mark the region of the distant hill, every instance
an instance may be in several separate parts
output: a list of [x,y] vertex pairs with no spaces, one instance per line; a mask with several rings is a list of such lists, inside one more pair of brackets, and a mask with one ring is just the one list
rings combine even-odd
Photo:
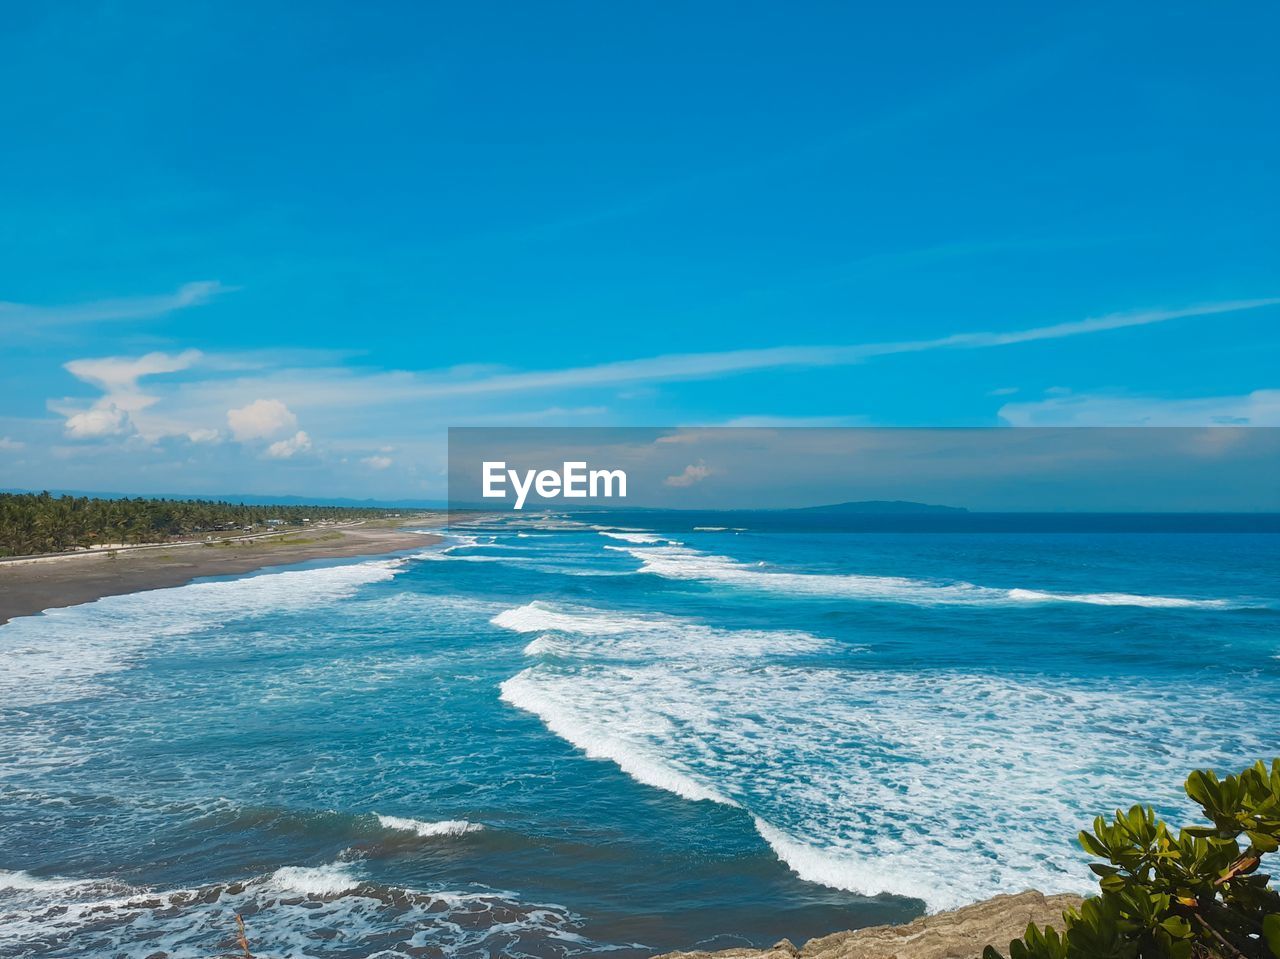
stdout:
[[787,510],[787,512],[798,512],[844,514],[886,514],[891,515],[914,514],[961,514],[969,512],[966,508],[904,501],[857,501]]

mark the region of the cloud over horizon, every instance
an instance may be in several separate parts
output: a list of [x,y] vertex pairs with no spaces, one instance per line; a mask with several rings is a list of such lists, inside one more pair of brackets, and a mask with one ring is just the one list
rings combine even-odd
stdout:
[[1280,426],[1280,389],[1262,389],[1241,395],[1181,398],[1167,398],[1117,393],[1074,393],[1058,390],[1038,401],[1007,403],[999,409],[1000,420],[1013,427],[1046,426],[1074,426],[1079,427],[1120,426],[1171,427],[1196,426],[1239,426],[1272,427]]
[[297,417],[284,403],[277,399],[258,399],[241,408],[228,410],[226,416],[227,422],[234,438],[240,442],[262,439],[268,439],[297,427],[298,423]]
[[311,447],[311,440],[306,432],[300,430],[291,437],[270,444],[264,452],[267,457],[278,459],[285,459],[290,458],[299,453],[308,451]]
[[[361,467],[365,476],[407,475],[435,460],[444,426],[488,423],[557,425],[576,420],[589,424],[627,423],[631,405],[642,410],[661,388],[772,371],[780,373],[861,365],[882,357],[1015,348],[1021,344],[1099,335],[1112,331],[1255,310],[1277,305],[1279,298],[1205,302],[1184,308],[1129,311],[1061,323],[906,340],[659,355],[560,368],[523,371],[473,365],[403,371],[335,362],[333,351],[205,352],[196,348],[74,359],[62,365],[69,374],[102,393],[95,400],[51,399],[47,407],[63,416],[62,435],[84,445],[143,443],[173,458],[180,448],[223,447],[222,457],[245,455],[259,462],[294,460],[301,455],[334,474]],[[984,387],[978,394],[989,405],[991,421],[1010,425],[1156,423],[1277,423],[1270,390],[1257,390],[1246,398],[1180,400],[1041,389],[1043,400],[1010,402],[1011,387]],[[902,425],[890,415],[863,412],[832,415],[765,412],[703,420],[738,425],[834,425],[842,423]],[[525,397],[554,390],[557,400],[581,397],[583,404],[530,407]],[[711,474],[697,463],[671,478],[671,485],[693,485]],[[401,448],[395,472],[386,448]],[[193,304],[206,294],[196,289],[184,297]],[[244,449],[233,454],[224,444],[229,438]],[[644,387],[624,393],[619,387]]]
[[63,367],[78,379],[102,390],[103,395],[85,410],[68,401],[50,402],[50,408],[66,416],[64,427],[67,436],[76,439],[90,439],[142,431],[136,420],[136,416],[159,401],[159,397],[143,391],[139,382],[145,377],[187,370],[203,356],[199,350],[189,349],[177,354],[153,352],[134,358],[118,356],[68,361]]

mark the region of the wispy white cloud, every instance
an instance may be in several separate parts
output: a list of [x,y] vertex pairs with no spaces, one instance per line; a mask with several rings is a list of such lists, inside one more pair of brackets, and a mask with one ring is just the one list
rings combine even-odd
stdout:
[[25,449],[26,443],[11,438],[7,436],[0,436],[0,451],[19,451]]
[[101,389],[121,408],[132,411],[150,405],[154,400],[141,392],[139,381],[146,376],[177,372],[188,369],[203,356],[199,350],[189,349],[177,354],[154,352],[138,357],[110,357],[74,360],[64,364],[64,368],[77,378]]
[[1013,426],[1280,426],[1280,389],[1263,389],[1240,395],[1187,398],[1166,398],[1115,393],[1058,393],[1037,401],[1005,404],[999,411],[1000,419]]
[[191,385],[186,391],[189,402],[214,405],[253,390],[274,392],[296,409],[342,407],[347,411],[419,401],[607,388],[710,379],[778,369],[798,369],[853,365],[884,356],[932,351],[984,349],[1092,334],[1119,329],[1280,305],[1280,298],[1210,302],[1183,308],[1117,313],[1075,321],[999,332],[963,332],[930,339],[824,346],[785,346],[745,350],[664,355],[569,368],[514,372],[474,366],[422,371],[369,371],[351,367],[294,368],[264,371],[255,375]]
[[205,304],[218,295],[233,290],[216,281],[197,281],[185,284],[172,293],[105,299],[74,304],[50,306],[9,302],[0,302],[0,329],[21,329],[25,332],[51,327],[154,318],[174,311]]
[[904,345],[917,349],[992,347],[1073,336],[1137,326],[1144,326],[1182,318],[1206,316],[1248,310],[1280,304],[1280,297],[1238,300],[1200,304],[1178,309],[1154,309],[1114,313],[1092,318],[1000,333],[963,333],[933,340],[926,340]]
[[938,350],[990,348],[1083,335],[1174,320],[1235,312],[1280,304],[1280,298],[1215,302],[1176,309],[1131,311],[1074,321],[1001,332],[964,332],[930,339],[834,346],[788,346],[748,350],[669,355],[556,370],[499,374],[459,381],[425,382],[406,388],[419,397],[456,396],[555,389],[571,389],[628,383],[704,379],[778,368],[796,368],[850,365],[881,356]]
[[790,416],[768,415],[747,415],[732,418],[716,425],[735,428],[822,428],[870,425],[866,416]]
[[383,455],[372,455],[361,460],[362,463],[375,470],[384,470],[393,465],[393,461],[390,457]]
[[[287,458],[311,447],[311,437],[300,429],[299,417],[325,438],[325,449],[342,438],[399,442],[413,438],[403,431],[372,437],[363,434],[373,408],[413,414],[421,422],[540,422],[616,415],[595,405],[532,408],[527,395],[551,391],[568,398],[577,391],[607,390],[616,396],[618,386],[647,387],[668,382],[718,378],[768,370],[816,368],[855,364],[886,356],[934,351],[998,348],[1274,306],[1280,298],[1210,302],[1184,308],[1135,311],[1003,331],[972,331],[925,339],[826,346],[782,346],[759,349],[663,355],[558,369],[513,371],[471,365],[432,370],[392,371],[334,364],[332,357],[310,366],[304,357],[272,358],[260,353],[251,364],[190,351],[78,360],[66,364],[67,371],[104,392],[92,405],[65,400],[49,406],[67,417],[66,433],[78,439],[136,434],[149,441],[168,436],[209,444],[227,435],[241,442],[278,444],[272,457]],[[1006,419],[1087,418],[1080,398],[1046,397],[1040,404],[1010,403],[1001,410]],[[739,426],[838,425],[830,418],[745,417],[730,422]],[[1140,414],[1112,403],[1110,414],[1136,419]],[[190,370],[186,376],[147,381],[148,376]],[[1093,419],[1106,419],[1103,407],[1095,403]],[[1056,408],[1046,405],[1050,399],[1062,400]]]

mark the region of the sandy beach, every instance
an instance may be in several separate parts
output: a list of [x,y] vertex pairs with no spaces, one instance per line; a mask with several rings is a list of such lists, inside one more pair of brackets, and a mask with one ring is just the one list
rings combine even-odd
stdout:
[[[268,538],[208,545],[197,543],[161,548],[73,554],[0,563],[0,623],[47,609],[77,605],[108,596],[183,585],[201,577],[238,574],[311,560],[374,555],[438,543],[441,536],[369,523],[351,527],[309,530]],[[443,522],[443,517],[422,523]]]

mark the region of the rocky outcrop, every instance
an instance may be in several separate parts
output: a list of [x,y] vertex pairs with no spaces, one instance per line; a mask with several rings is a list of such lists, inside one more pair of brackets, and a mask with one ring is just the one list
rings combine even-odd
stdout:
[[667,954],[657,959],[977,959],[987,944],[994,944],[1004,953],[1010,940],[1021,936],[1029,922],[1061,927],[1063,910],[1080,904],[1080,897],[1069,895],[1046,896],[1033,890],[1013,895],[999,896],[952,911],[926,916],[904,925],[872,927],[837,933],[809,940],[802,948],[785,939],[766,950],[737,949],[715,952],[679,952]]

